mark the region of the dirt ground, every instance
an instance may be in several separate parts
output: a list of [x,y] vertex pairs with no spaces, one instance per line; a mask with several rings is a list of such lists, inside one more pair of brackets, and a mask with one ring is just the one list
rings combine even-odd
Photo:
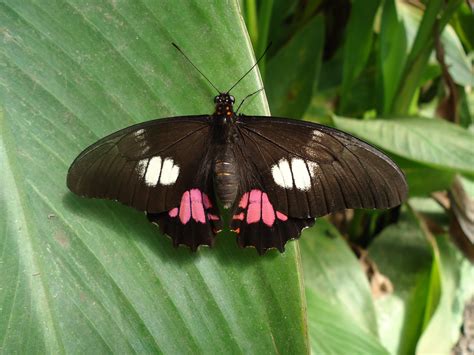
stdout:
[[452,354],[455,355],[470,355],[474,354],[474,296],[467,304],[464,313],[464,320],[463,325],[461,331],[461,336],[458,342],[453,349]]

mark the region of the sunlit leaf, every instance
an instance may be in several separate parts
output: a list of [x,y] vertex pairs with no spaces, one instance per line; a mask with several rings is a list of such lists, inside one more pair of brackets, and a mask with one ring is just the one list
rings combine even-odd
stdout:
[[[203,249],[194,254],[185,248],[175,249],[141,213],[113,202],[82,199],[68,192],[65,183],[68,166],[79,152],[100,137],[131,124],[159,117],[212,112],[215,91],[169,43],[176,42],[202,71],[224,92],[255,62],[236,1],[181,3],[172,1],[112,2],[75,0],[50,2],[8,1],[0,3],[2,30],[0,90],[4,114],[0,119],[0,202],[1,220],[0,339],[2,351],[8,353],[89,353],[143,353],[229,353],[307,352],[307,344],[303,297],[295,242],[289,243],[285,255],[274,251],[260,258],[254,250],[239,250],[232,235],[222,235],[213,250]],[[262,85],[255,70],[232,93],[239,99]],[[263,96],[257,96],[249,110],[261,114],[269,113]]]
[[474,173],[474,134],[454,124],[439,119],[411,118],[401,118],[386,120],[379,119],[375,120],[358,120],[336,117],[334,121],[337,127],[352,133],[361,138],[401,157],[439,168],[463,171],[469,173]]

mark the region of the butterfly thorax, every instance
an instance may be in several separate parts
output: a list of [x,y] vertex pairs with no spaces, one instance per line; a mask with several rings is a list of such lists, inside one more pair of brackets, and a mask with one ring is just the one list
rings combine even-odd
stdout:
[[226,123],[230,123],[231,120],[235,115],[233,111],[233,105],[235,101],[234,97],[227,93],[222,93],[216,96],[214,100],[215,104],[215,108],[214,117],[225,118]]

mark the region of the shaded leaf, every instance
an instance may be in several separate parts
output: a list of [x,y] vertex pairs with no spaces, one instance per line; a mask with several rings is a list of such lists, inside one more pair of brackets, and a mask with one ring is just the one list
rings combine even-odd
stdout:
[[341,101],[340,105],[343,113],[345,107],[347,98],[357,90],[351,90],[354,81],[361,73],[368,60],[372,45],[373,29],[376,11],[378,10],[380,4],[380,0],[376,0],[362,1],[358,0],[353,2],[349,22],[347,26],[347,36],[344,47],[343,79],[341,95]]
[[382,13],[380,35],[379,72],[380,87],[378,92],[381,96],[378,101],[379,104],[378,111],[383,114],[391,112],[392,106],[399,84],[403,77],[403,73],[408,54],[408,48],[407,37],[405,27],[397,9],[397,2],[394,0],[389,0],[384,2]]
[[265,81],[265,85],[272,114],[276,116],[289,117],[301,117],[310,103],[313,88],[319,72],[323,46],[324,34],[324,22],[322,16],[317,16],[307,24],[283,47],[268,61]]
[[431,168],[422,164],[417,164],[417,163],[406,165],[402,163],[400,166],[404,171],[409,187],[409,193],[411,197],[418,196],[427,196],[436,191],[445,190],[450,187],[455,174],[455,172]]

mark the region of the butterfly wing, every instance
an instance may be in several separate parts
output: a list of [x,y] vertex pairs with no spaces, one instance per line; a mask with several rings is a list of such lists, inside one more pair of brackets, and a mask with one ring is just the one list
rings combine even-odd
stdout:
[[260,253],[273,246],[282,250],[287,240],[298,237],[303,228],[312,224],[315,217],[349,208],[389,208],[399,205],[407,196],[407,185],[403,174],[393,161],[374,147],[348,134],[335,129],[309,122],[280,118],[238,116],[237,129],[239,136],[236,150],[240,157],[243,178],[239,201],[234,207],[234,216],[230,227],[239,233],[238,241],[241,246],[253,245]]
[[175,245],[185,244],[194,249],[201,244],[211,245],[216,231],[220,228],[220,220],[216,205],[211,200],[214,195],[210,171],[208,140],[211,129],[211,120],[209,116],[188,116],[150,121],[123,129],[100,140],[86,149],[75,159],[68,172],[67,185],[71,191],[81,196],[118,200],[127,205],[146,212],[149,220],[159,225],[165,233],[171,236]]

